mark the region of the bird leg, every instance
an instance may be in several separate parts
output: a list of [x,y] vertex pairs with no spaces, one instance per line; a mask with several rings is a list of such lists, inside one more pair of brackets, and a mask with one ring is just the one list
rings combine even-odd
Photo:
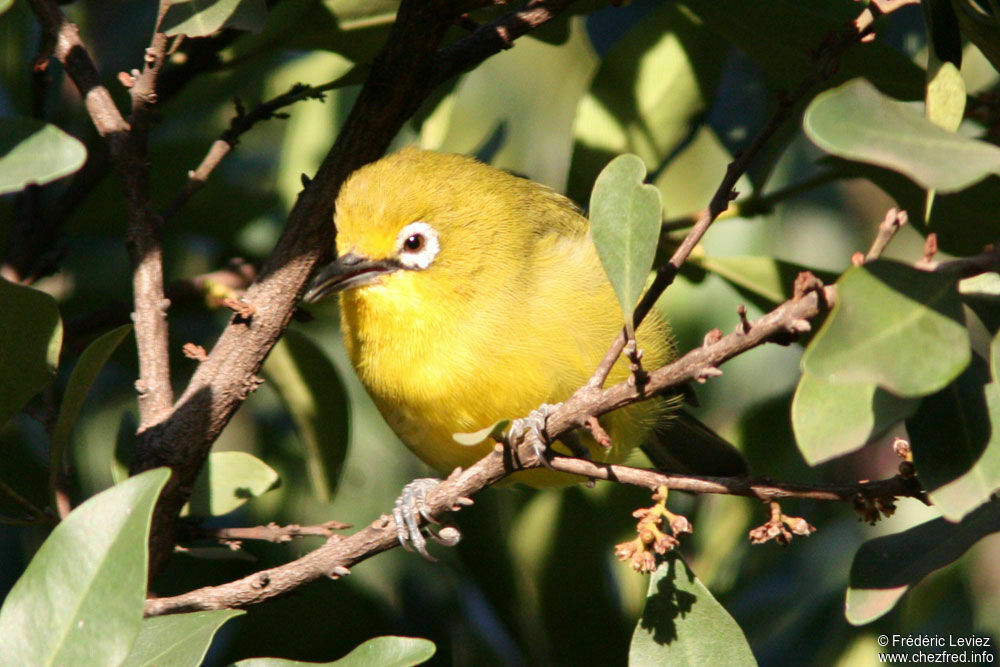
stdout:
[[[430,524],[441,525],[440,521],[433,516],[426,502],[426,493],[442,482],[439,478],[419,478],[405,485],[400,496],[394,501],[393,518],[396,525],[398,542],[409,551],[415,551],[430,562],[438,561],[428,553],[422,527],[419,524],[420,516]],[[461,540],[461,533],[453,526],[446,525],[436,534],[428,528],[427,533],[434,541],[445,546],[453,546]],[[464,498],[458,498],[454,509],[471,504],[471,500]]]

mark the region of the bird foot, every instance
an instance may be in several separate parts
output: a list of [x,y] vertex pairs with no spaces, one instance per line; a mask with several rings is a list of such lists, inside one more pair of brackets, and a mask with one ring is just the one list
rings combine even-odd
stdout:
[[[507,433],[506,441],[509,446],[516,447],[523,439],[527,431],[531,431],[536,437],[532,444],[534,453],[545,467],[552,468],[548,462],[548,457],[551,452],[551,443],[546,430],[546,422],[549,416],[561,407],[562,403],[556,404],[542,404],[538,409],[534,410],[525,418],[514,419]],[[559,439],[570,449],[574,456],[590,459],[590,453],[574,433],[569,433]]]
[[[394,504],[393,519],[396,525],[397,537],[402,547],[410,551],[415,551],[431,563],[438,560],[429,554],[426,547],[427,541],[420,523],[421,516],[428,524],[441,525],[440,521],[432,514],[426,502],[426,494],[442,482],[438,478],[419,478],[405,485]],[[445,525],[436,533],[427,528],[427,535],[436,542],[448,547],[456,545],[461,539],[461,534],[458,529],[450,525]],[[458,498],[452,509],[456,510],[465,505],[470,505],[472,501],[466,498]]]

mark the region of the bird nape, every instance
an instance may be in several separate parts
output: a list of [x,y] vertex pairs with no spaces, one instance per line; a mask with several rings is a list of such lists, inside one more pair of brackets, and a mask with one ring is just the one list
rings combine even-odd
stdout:
[[[558,404],[586,382],[623,326],[620,307],[592,243],[588,221],[573,202],[547,187],[463,156],[408,148],[358,169],[342,186],[335,205],[337,259],[321,271],[304,299],[309,303],[338,292],[344,343],[358,376],[391,428],[419,458],[442,473],[470,465],[491,451],[490,441],[473,446],[460,445],[452,435],[477,431],[501,420],[527,415],[544,404]],[[688,418],[676,419],[679,398],[655,397],[602,416],[600,420],[612,444],[602,448],[585,432],[579,437],[592,459],[619,463],[638,445],[654,453],[665,442],[663,455],[652,459],[681,471],[718,475],[745,474],[747,465],[737,450],[704,427],[688,428]],[[637,329],[636,340],[647,368],[657,368],[677,356],[668,324],[654,309]],[[546,487],[579,482],[581,478],[544,469],[515,472],[511,481]],[[620,382],[630,373],[629,362],[620,358],[607,381]],[[405,503],[415,504],[425,485],[403,493]],[[684,434],[682,446],[670,446],[671,432]],[[566,444],[555,442],[552,450],[572,455]],[[423,554],[423,538],[407,534]]]

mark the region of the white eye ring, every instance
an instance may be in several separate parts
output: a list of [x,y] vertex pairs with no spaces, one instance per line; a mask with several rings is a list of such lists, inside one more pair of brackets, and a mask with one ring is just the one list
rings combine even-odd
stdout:
[[437,231],[426,222],[418,221],[409,224],[400,231],[397,240],[397,249],[399,261],[404,268],[418,270],[426,269],[434,260],[440,249]]

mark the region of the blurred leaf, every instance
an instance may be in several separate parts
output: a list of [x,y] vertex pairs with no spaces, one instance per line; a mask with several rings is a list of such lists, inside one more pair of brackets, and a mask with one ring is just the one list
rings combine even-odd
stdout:
[[881,260],[858,267],[850,267],[839,280],[837,300],[830,315],[807,349],[802,359],[802,368],[829,382],[875,384],[900,396],[913,397],[938,391],[950,382],[968,365],[970,357],[969,341],[954,276],[922,271],[894,262]]
[[245,452],[237,451],[211,452],[196,481],[188,503],[181,515],[210,516],[217,516],[229,513],[253,498],[260,496],[275,486],[279,478],[277,473],[261,460]]
[[920,114],[913,106],[887,97],[865,79],[855,79],[837,88],[818,95],[809,106],[803,119],[803,128],[813,142],[827,152],[847,159],[862,161],[896,170],[906,175],[923,187],[947,193],[961,190],[1000,170],[1000,147],[943,130]]
[[0,379],[0,426],[4,425],[12,416],[20,411],[26,402],[52,380],[55,375],[62,343],[63,327],[55,300],[44,292],[12,283],[0,278]]
[[952,5],[955,11],[962,34],[975,44],[991,63],[995,69],[1000,70],[1000,21],[995,13],[985,10],[981,3],[976,0],[952,0]]
[[69,442],[71,433],[90,388],[98,374],[117,347],[132,330],[132,324],[127,324],[106,333],[90,343],[81,355],[69,378],[61,403],[57,420],[52,433],[50,448],[50,488],[55,488],[56,478],[62,468],[65,449]]
[[4,13],[13,3],[13,0],[0,0],[0,14]]
[[671,552],[651,576],[645,609],[633,635],[629,653],[629,665],[633,667],[660,665],[703,665],[724,663],[728,665],[757,665],[756,661],[741,628],[675,552]]
[[[690,141],[671,157],[666,167],[657,175],[654,183],[661,192],[664,214],[670,219],[695,215],[707,206],[719,184],[720,178],[733,158],[710,126],[699,126]],[[748,193],[753,189],[748,179],[743,175],[734,187],[737,192]]]
[[432,658],[436,650],[435,644],[427,639],[395,636],[384,636],[374,638],[363,643],[339,660],[326,663],[303,662],[276,658],[253,658],[236,662],[235,667],[290,667],[298,665],[316,665],[320,664],[341,667],[407,667],[423,663]]
[[602,264],[619,299],[627,328],[632,335],[632,312],[642,291],[653,263],[662,219],[659,191],[653,186],[643,183],[646,172],[645,166],[638,156],[627,154],[613,159],[596,179],[590,203],[590,217],[592,237]]
[[260,30],[266,21],[267,11],[264,0],[186,0],[181,2],[171,2],[161,24],[161,30],[169,36],[184,35],[191,37],[206,37],[226,26],[255,32]]
[[875,538],[861,545],[854,557],[846,599],[845,614],[848,621],[856,626],[869,623],[885,614],[907,590],[915,585],[928,574],[953,562],[961,556],[974,544],[987,535],[1000,531],[1000,502],[994,501],[977,509],[957,524],[941,518],[932,520],[900,533]]
[[309,337],[294,329],[288,329],[273,349],[262,369],[263,374],[276,390],[286,406],[305,447],[308,474],[315,494],[321,501],[328,501],[333,495],[338,483],[347,451],[349,429],[346,394],[336,369],[326,355]]
[[[930,499],[946,519],[956,522],[989,499],[1000,487],[1000,385],[992,381],[987,365],[978,355],[974,355],[972,362],[957,380],[939,392],[924,398],[915,414],[906,421],[918,476]],[[998,361],[999,342],[995,339],[991,346],[994,366]]]
[[[570,37],[562,46],[552,46],[529,36],[519,39],[516,47],[491,57],[460,80],[453,94],[445,99],[421,127],[420,140],[422,146],[442,151],[477,154],[495,166],[522,174],[560,191],[564,190],[570,168],[574,119],[598,63],[582,17],[575,17],[570,22]],[[538,105],[544,99],[544,114]],[[522,74],[531,71],[530,78]]]
[[835,275],[806,266],[762,256],[736,256],[728,257],[692,255],[689,261],[698,266],[721,277],[762,310],[766,312],[793,296],[795,279],[802,271],[810,271],[817,275],[825,282],[835,280]]
[[[935,64],[948,63],[952,64],[956,70],[962,63],[962,37],[957,18],[950,0],[924,0],[921,5],[924,15],[927,32],[929,37],[930,55]],[[929,71],[937,68],[927,67]]]
[[55,126],[35,119],[23,117],[0,117],[0,195],[19,191],[30,185],[43,185],[74,173],[84,164],[88,153],[82,142]]
[[[994,242],[1000,235],[1000,217],[993,214],[992,208],[996,201],[1000,201],[1000,178],[991,175],[985,180],[958,193],[936,195],[930,220],[925,223],[922,215],[910,215],[910,224],[919,232],[924,235],[932,231],[937,234],[939,247],[942,251],[958,255],[980,252],[986,244]],[[821,161],[831,165],[846,176],[853,175],[869,179],[891,196],[903,210],[920,212],[925,206],[925,192],[908,178],[894,171],[870,165],[827,157]]]
[[155,502],[170,473],[168,469],[161,468],[140,474],[87,500],[57,526],[35,555],[28,567],[9,594],[0,612],[0,636],[5,637],[0,665],[92,665],[97,655],[104,664],[121,664],[140,631],[146,589],[149,524]]
[[381,24],[391,24],[394,20],[400,0],[324,0],[324,4],[336,18],[341,29],[347,30]]
[[141,629],[126,660],[122,663],[123,667],[164,667],[170,665],[200,665],[204,659],[216,631],[231,618],[245,614],[245,611],[228,609],[215,611],[204,611],[147,618],[143,619]]
[[830,382],[804,370],[797,387],[791,409],[791,417],[797,446],[809,465],[816,465],[858,449],[913,413],[918,404],[917,400],[900,398],[869,383]]
[[[775,87],[793,89],[798,85],[806,71],[815,65],[809,60],[817,46],[842,30],[844,21],[854,18],[855,9],[848,5],[835,6],[838,13],[828,10],[825,15],[813,9],[813,5],[779,0],[770,0],[765,3],[720,3],[714,0],[685,0],[684,5],[711,29],[720,33],[737,46],[765,71]],[[833,84],[862,74],[888,94],[904,99],[921,99],[924,91],[924,71],[897,49],[877,40],[861,49],[849,49],[841,58],[836,73],[829,79]],[[832,2],[815,6],[829,8]]]
[[[728,55],[728,45],[681,6],[668,3],[636,23],[604,56],[589,86],[589,93],[581,100],[573,122],[576,143],[568,186],[569,195],[585,200],[598,173],[617,154],[634,153],[640,156],[650,170],[658,170],[694,131],[715,95]],[[667,207],[669,215],[679,215],[685,211]],[[712,164],[698,163],[698,167],[710,171]],[[717,186],[718,176],[713,172],[712,190]],[[685,190],[685,180],[680,179],[678,190]],[[698,203],[697,208],[703,208],[707,199]]]

